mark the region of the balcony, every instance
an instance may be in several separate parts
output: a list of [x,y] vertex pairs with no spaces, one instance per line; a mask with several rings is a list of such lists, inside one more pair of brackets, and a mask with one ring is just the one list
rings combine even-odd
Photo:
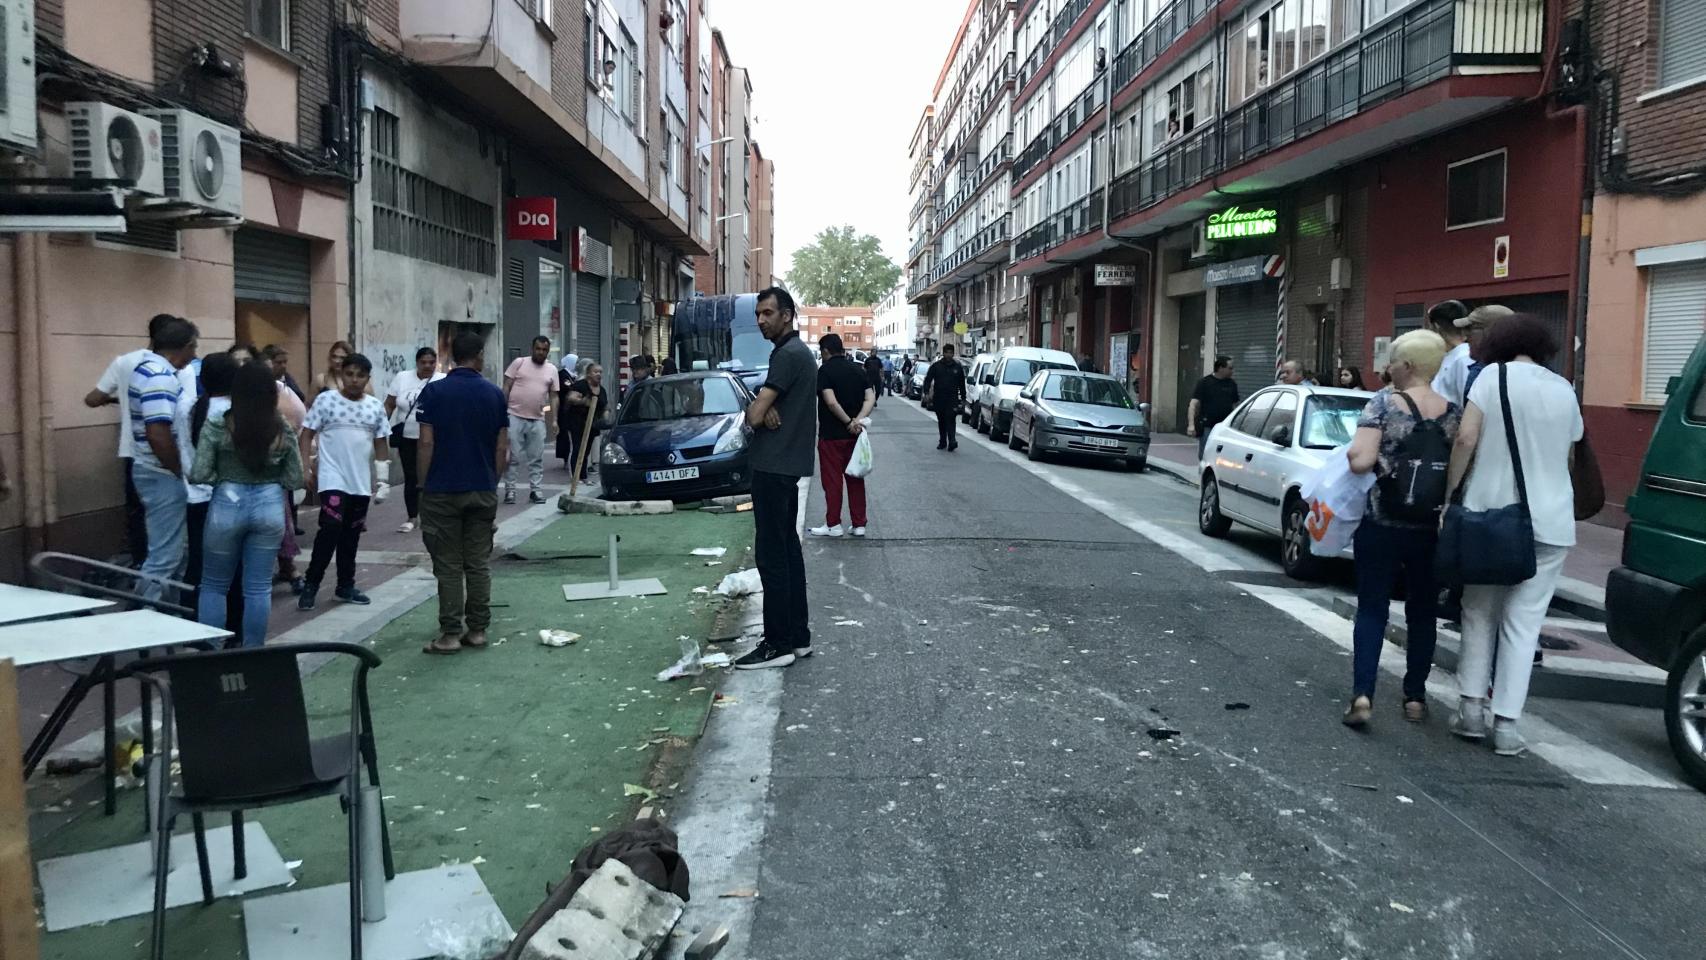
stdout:
[[936,264],[929,273],[924,289],[939,294],[941,285],[959,280],[1006,261],[1007,255],[1006,244],[1009,239],[1010,216],[1004,215],[987,226],[970,240]]
[[1097,74],[1086,88],[1065,107],[1058,112],[1048,126],[1029,143],[1014,164],[1015,180],[1021,179],[1048,158],[1050,154],[1080,129],[1105,103],[1106,88],[1101,74]]
[[1042,64],[1054,50],[1064,41],[1072,26],[1091,6],[1091,0],[1072,0],[1056,16],[1049,31],[1030,51],[1018,74],[1018,88],[1022,90],[1037,74]]
[[[1219,189],[1232,193],[1276,189],[1388,149],[1394,144],[1436,134],[1537,93],[1544,40],[1544,0],[1433,0],[1410,9],[1228,112],[1225,116],[1185,134],[1137,167],[1117,176],[1110,189],[1109,216],[1115,221],[1147,211],[1217,176]],[[1325,139],[1309,150],[1291,150],[1256,173],[1244,166],[1321,133],[1329,133],[1341,122],[1440,81],[1449,82],[1437,98]],[[1121,233],[1133,237],[1189,221],[1207,211],[1209,200],[1193,197]],[[1015,261],[1028,259],[1073,238],[1051,223],[1027,231],[1014,246]]]
[[934,189],[922,194],[914,204],[909,214],[908,225],[914,223],[929,209],[934,205],[936,198]]
[[1020,235],[1013,245],[1013,260],[1017,262],[1032,258],[1053,247],[1100,229],[1102,212],[1102,188],[1097,188],[1046,218]]
[[[982,120],[994,102],[1014,76],[1014,55],[1010,52],[1004,58],[992,77],[973,97],[968,115],[978,121]],[[974,122],[972,126],[981,126],[981,122]]]
[[1173,0],[1118,54],[1113,66],[1112,88],[1117,92],[1134,79],[1189,29],[1204,18],[1215,7],[1215,0]]
[[1003,137],[970,175],[962,178],[964,186],[952,197],[946,200],[941,208],[940,220],[947,222],[970,200],[979,195],[989,179],[994,176],[1011,157],[1011,140],[1009,135]]

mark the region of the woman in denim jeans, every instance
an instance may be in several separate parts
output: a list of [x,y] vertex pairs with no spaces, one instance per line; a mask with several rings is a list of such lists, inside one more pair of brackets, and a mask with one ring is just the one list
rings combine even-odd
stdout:
[[269,372],[258,364],[240,366],[233,384],[230,410],[222,417],[207,419],[198,442],[191,481],[214,485],[204,536],[203,572],[197,620],[216,627],[224,623],[227,598],[240,561],[244,604],[241,641],[244,647],[263,645],[271,610],[271,567],[284,536],[285,504],[290,492],[303,488],[303,468],[294,432],[278,410],[278,390]]

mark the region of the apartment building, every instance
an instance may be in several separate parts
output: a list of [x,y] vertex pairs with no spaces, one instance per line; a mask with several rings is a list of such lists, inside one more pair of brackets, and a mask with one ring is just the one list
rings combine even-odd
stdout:
[[713,29],[703,63],[710,77],[701,83],[709,96],[709,127],[703,149],[708,159],[706,170],[711,249],[696,261],[693,290],[705,295],[753,292],[774,283],[774,162],[765,158],[753,135],[752,89],[749,72],[731,62],[722,32]]
[[916,305],[924,339],[919,348],[933,351],[942,342],[954,342],[972,353],[1002,342],[1025,342],[1021,310],[1024,282],[1011,283],[1005,275],[1011,237],[1011,163],[1014,151],[1012,131],[1015,77],[1014,4],[1003,0],[971,0],[912,139],[910,242],[906,266],[908,301]]
[[903,279],[873,307],[874,340],[876,349],[911,353],[918,352],[918,307],[907,300],[907,282]]
[[1670,377],[1677,375],[1706,327],[1706,5],[1678,0],[1611,0],[1597,4],[1578,76],[1593,111],[1594,142],[1589,145],[1595,177],[1588,273],[1588,306],[1582,388],[1585,418],[1605,475],[1610,520],[1620,519],[1619,506],[1640,481],[1639,468]]
[[758,141],[752,141],[751,146],[750,182],[749,193],[753,225],[750,233],[754,246],[747,248],[749,270],[747,291],[756,291],[770,287],[777,281],[774,272],[774,162],[764,157]]
[[858,350],[871,351],[876,348],[874,312],[872,307],[834,307],[801,305],[799,309],[799,331],[801,337],[815,352],[823,336],[832,333],[839,335],[848,351]]
[[[272,0],[6,0],[6,100],[0,135],[10,177],[56,178],[0,194],[0,330],[20,345],[0,360],[0,389],[19,402],[0,404],[0,448],[20,493],[0,506],[0,579],[15,579],[27,555],[46,546],[104,557],[118,550],[124,478],[113,456],[117,426],[112,407],[87,409],[81,401],[110,357],[141,345],[151,314],[178,313],[199,324],[204,353],[239,341],[284,347],[297,380],[311,384],[332,342],[345,339],[374,359],[379,377],[412,363],[414,351],[470,329],[487,337],[490,372],[543,333],[555,348],[620,364],[628,351],[664,352],[670,303],[693,293],[696,261],[712,252],[710,56],[714,38],[702,0],[370,0],[357,4]],[[731,158],[727,194],[750,192],[744,148]]]

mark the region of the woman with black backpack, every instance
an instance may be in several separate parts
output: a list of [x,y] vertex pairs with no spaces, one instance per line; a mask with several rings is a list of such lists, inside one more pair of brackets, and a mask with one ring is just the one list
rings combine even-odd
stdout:
[[1427,715],[1425,684],[1431,671],[1436,638],[1437,591],[1434,569],[1440,511],[1444,504],[1451,451],[1462,411],[1431,388],[1447,349],[1443,338],[1431,331],[1420,330],[1405,334],[1391,343],[1390,386],[1379,391],[1365,406],[1349,451],[1350,469],[1357,474],[1377,473],[1367,510],[1354,536],[1358,597],[1354,631],[1353,694],[1342,721],[1348,726],[1362,728],[1372,718],[1372,702],[1395,584],[1401,572],[1406,582],[1407,668],[1403,683],[1403,713],[1407,722],[1422,723]]

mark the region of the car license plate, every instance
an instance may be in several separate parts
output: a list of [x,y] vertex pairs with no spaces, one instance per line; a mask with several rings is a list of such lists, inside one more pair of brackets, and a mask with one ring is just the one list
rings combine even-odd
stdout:
[[663,482],[696,479],[700,476],[699,468],[695,466],[662,470],[650,471],[646,473],[646,482]]
[[1085,437],[1083,440],[1086,444],[1097,447],[1106,448],[1116,448],[1120,446],[1119,441],[1111,439],[1098,437]]

